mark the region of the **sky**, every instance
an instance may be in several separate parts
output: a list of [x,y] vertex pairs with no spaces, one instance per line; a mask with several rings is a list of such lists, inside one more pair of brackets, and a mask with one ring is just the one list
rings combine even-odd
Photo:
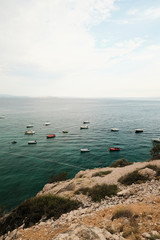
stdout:
[[160,0],[63,0],[0,0],[0,94],[7,94],[17,96],[44,97],[70,97],[93,98],[118,97],[160,97]]

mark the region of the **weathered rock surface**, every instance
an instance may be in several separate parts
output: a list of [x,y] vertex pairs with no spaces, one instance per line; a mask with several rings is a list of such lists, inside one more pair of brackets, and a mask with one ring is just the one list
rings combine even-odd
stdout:
[[[154,178],[156,172],[150,168],[144,167],[150,164],[151,165],[155,165],[160,167],[160,162],[159,160],[155,160],[151,162],[137,162],[125,167],[120,168],[120,167],[116,168],[112,168],[108,167],[104,168],[97,168],[90,170],[88,169],[84,171],[80,171],[80,172],[76,174],[75,178],[71,179],[72,180],[63,181],[58,183],[46,184],[42,190],[38,194],[38,195],[51,193],[52,194],[57,194],[61,196],[68,197],[72,197],[74,196],[74,192],[80,188],[91,187],[92,187],[97,184],[116,184],[121,185],[118,183],[118,179],[123,176],[138,169],[142,169],[138,171],[144,175],[149,176],[150,179]],[[110,169],[111,173],[107,175],[93,177],[94,174],[103,171],[107,171]],[[123,190],[124,186],[120,188]],[[143,169],[140,168],[145,168]]]
[[[149,164],[160,166],[160,161],[158,160],[152,162],[138,163],[122,168],[108,168],[88,170],[79,172],[74,179],[52,184],[46,184],[43,189],[38,195],[51,193],[71,197],[80,201],[84,204],[78,209],[62,215],[59,219],[55,220],[51,219],[39,223],[29,228],[25,229],[22,226],[7,234],[0,237],[0,240],[60,240],[115,240],[121,240],[128,239],[132,240],[139,239],[149,239],[149,236],[156,236],[160,237],[160,181],[155,179],[154,178],[155,174],[153,170],[145,167]],[[99,203],[92,202],[90,198],[82,194],[78,195],[73,194],[79,187],[90,187],[98,183],[99,184],[105,183],[108,184],[118,184],[119,188],[118,195],[111,198],[107,197]],[[116,181],[123,175],[140,168],[144,168],[141,174],[149,174],[149,176],[153,176],[153,180],[140,184],[133,184],[130,186],[123,186]],[[112,217],[115,210],[120,207],[125,207],[131,209],[135,216],[135,218],[131,220],[128,218],[114,219],[112,222]],[[92,177],[93,174],[103,170],[103,171],[112,170],[111,174],[101,177]],[[132,230],[133,233],[127,236],[126,235]],[[134,229],[134,223],[136,227]]]
[[147,177],[150,179],[153,179],[156,175],[156,171],[155,171],[151,169],[146,167],[147,168],[142,169],[138,171],[140,175]]
[[55,240],[73,240],[71,239],[78,240],[116,240],[117,238],[118,237],[119,240],[124,240],[124,238],[123,237],[119,237],[117,236],[113,234],[113,235],[106,230],[105,229],[101,229],[97,227],[91,227],[81,224],[73,224],[68,230],[60,234],[55,238],[52,239]]

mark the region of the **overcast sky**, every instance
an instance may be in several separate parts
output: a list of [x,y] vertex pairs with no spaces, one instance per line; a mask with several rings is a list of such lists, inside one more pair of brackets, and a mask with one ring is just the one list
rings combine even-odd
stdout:
[[8,94],[22,96],[36,96],[97,97],[160,97],[160,0],[69,0],[0,0],[0,94]]

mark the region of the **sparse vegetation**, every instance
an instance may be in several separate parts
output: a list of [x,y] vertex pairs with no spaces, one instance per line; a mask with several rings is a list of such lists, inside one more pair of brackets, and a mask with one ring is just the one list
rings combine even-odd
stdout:
[[75,194],[79,194],[81,193],[85,195],[87,195],[91,197],[92,201],[97,202],[99,202],[107,196],[109,197],[113,196],[117,194],[118,189],[117,185],[110,185],[105,184],[101,185],[95,185],[94,187],[90,188],[82,188],[75,192]]
[[122,207],[120,208],[119,208],[113,213],[112,220],[123,217],[127,218],[131,218],[133,215],[133,214],[131,210],[123,207]]
[[150,179],[146,176],[143,176],[137,172],[139,171],[137,170],[134,171],[125,175],[118,179],[119,182],[125,185],[130,185],[134,183],[138,184],[146,182],[146,181]]
[[156,177],[160,177],[160,168],[158,168],[156,172]]
[[152,159],[152,160],[156,159],[160,159],[160,144],[155,142],[152,143],[152,148],[150,152]]
[[97,172],[93,174],[92,173],[92,177],[98,177],[96,176],[102,177],[111,173],[113,171],[107,170],[109,171],[103,171]]
[[150,164],[144,167],[145,168],[149,168],[157,172],[158,168],[159,169],[156,165],[152,165]]
[[112,163],[110,166],[111,167],[115,167],[113,168],[120,167],[124,167],[132,164],[134,163],[128,162],[125,158],[121,158],[123,159],[117,160],[117,161]]
[[0,217],[2,217],[5,213],[6,207],[3,205],[1,205],[0,208]]
[[122,218],[127,218],[128,220],[128,222],[124,224],[120,225],[119,232],[123,232],[123,237],[128,239],[127,237],[132,235],[132,236],[134,235],[135,236],[137,240],[140,239],[138,236],[139,231],[138,226],[136,219],[137,219],[137,215],[134,215],[134,214],[131,209],[127,208],[129,207],[123,207],[123,206],[115,210],[112,216],[112,220]]
[[44,195],[36,197],[27,200],[14,210],[6,217],[0,222],[0,235],[2,235],[9,231],[11,231],[16,228],[24,224],[24,227],[28,227],[33,225],[39,221],[42,217],[46,219],[53,217],[54,219],[58,219],[62,214],[69,212],[72,210],[76,209],[80,206],[80,202],[73,200],[68,199],[53,195]]
[[137,224],[133,223],[135,224],[135,226],[130,224],[128,227],[128,225],[124,225],[123,230],[123,235],[121,235],[125,238],[127,238],[127,237],[132,235],[133,237],[134,235],[134,239],[138,240],[142,239],[138,236],[138,231],[139,233],[138,229]]
[[68,179],[67,175],[69,174],[66,172],[62,172],[56,175],[53,175],[48,179],[48,183],[52,183],[62,181],[64,181]]
[[148,239],[151,240],[155,240],[160,239],[160,235],[155,235],[151,234],[153,235]]
[[81,178],[85,175],[82,174],[78,176],[80,177],[78,178]]

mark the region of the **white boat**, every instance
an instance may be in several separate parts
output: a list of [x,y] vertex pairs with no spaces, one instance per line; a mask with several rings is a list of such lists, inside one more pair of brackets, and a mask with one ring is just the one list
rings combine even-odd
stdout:
[[34,125],[30,124],[25,127],[29,128],[34,127],[32,126]]
[[88,126],[81,126],[80,129],[88,129]]
[[81,152],[90,152],[90,150],[88,149],[80,149]]
[[35,134],[35,131],[31,130],[29,131],[25,131],[26,136],[27,135],[31,135]]
[[68,133],[68,131],[67,130],[63,130],[63,133]]
[[48,126],[52,123],[48,122],[44,122],[46,123],[43,125]]
[[142,133],[143,131],[143,129],[135,129],[135,133]]
[[112,129],[110,130],[115,132],[120,130],[117,128],[110,128]]
[[28,141],[28,144],[37,144],[37,143],[36,139],[35,141]]
[[83,124],[89,124],[91,122],[87,121],[83,121]]
[[160,138],[154,138],[156,139],[152,139],[152,142],[160,143]]
[[4,119],[5,117],[6,116],[2,115],[1,114],[0,119]]

